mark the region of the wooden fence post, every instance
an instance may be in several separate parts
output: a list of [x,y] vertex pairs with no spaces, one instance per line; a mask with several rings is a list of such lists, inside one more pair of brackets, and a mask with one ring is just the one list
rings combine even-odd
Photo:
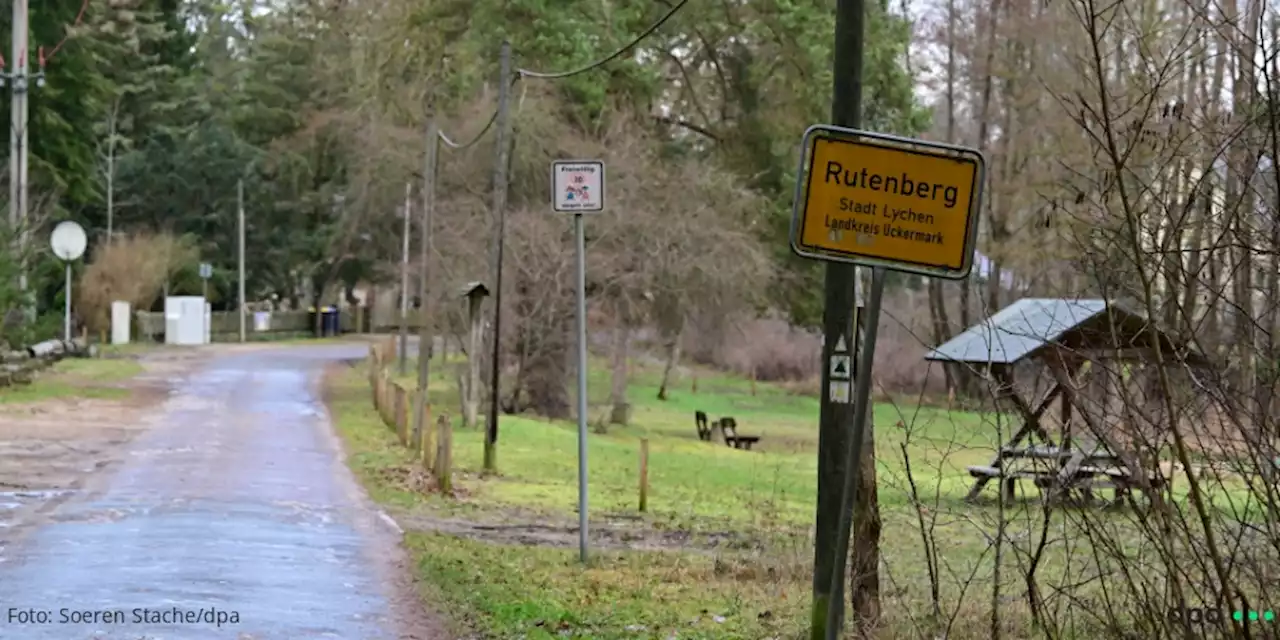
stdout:
[[435,460],[435,473],[438,485],[442,494],[450,494],[452,490],[451,469],[452,439],[452,426],[447,413],[442,413],[437,422],[437,442]]
[[381,414],[385,425],[390,428],[394,426],[393,415],[391,411],[392,395],[391,382],[390,377],[384,368],[380,373],[382,393],[380,401],[382,409]]
[[396,431],[402,445],[407,447],[409,443],[408,436],[408,399],[406,391],[399,383],[393,383],[395,398],[395,413],[394,422]]
[[418,443],[424,467],[427,471],[431,471],[436,465],[438,456],[436,451],[438,438],[436,436],[436,430],[431,428],[430,416],[431,410],[431,405],[424,400],[422,424],[423,426]]
[[640,439],[640,462],[639,485],[639,512],[647,512],[648,484],[648,469],[649,443],[648,439]]
[[379,399],[378,374],[381,368],[376,345],[371,345],[368,361],[369,371],[368,380],[373,394],[372,401],[376,409]]

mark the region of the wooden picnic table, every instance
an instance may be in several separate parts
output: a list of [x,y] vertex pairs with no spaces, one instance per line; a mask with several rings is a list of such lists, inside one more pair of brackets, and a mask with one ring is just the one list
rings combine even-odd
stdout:
[[[1038,487],[1051,493],[1079,491],[1087,502],[1092,500],[1092,490],[1111,488],[1115,490],[1117,500],[1130,493],[1133,488],[1143,488],[1143,483],[1133,476],[1121,457],[1101,447],[1075,448],[1045,445],[1001,447],[998,461],[988,466],[977,465],[968,467],[970,475],[981,480],[1000,479],[1006,501],[1015,498],[1017,480],[1031,479]],[[1032,460],[1031,468],[1013,468],[1009,463],[1018,460]],[[1157,478],[1147,477],[1147,486],[1159,484]]]

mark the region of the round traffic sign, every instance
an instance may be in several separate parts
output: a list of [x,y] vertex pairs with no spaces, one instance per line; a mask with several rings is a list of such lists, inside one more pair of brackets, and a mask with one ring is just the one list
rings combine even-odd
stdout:
[[66,261],[76,260],[82,256],[87,246],[87,237],[83,228],[78,224],[72,221],[65,221],[58,224],[53,231],[51,237],[51,246],[55,255],[60,259]]

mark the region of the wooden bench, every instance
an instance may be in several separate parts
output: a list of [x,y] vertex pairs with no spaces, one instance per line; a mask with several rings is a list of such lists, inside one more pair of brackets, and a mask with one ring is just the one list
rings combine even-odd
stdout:
[[704,412],[699,410],[695,412],[695,424],[697,431],[699,440],[711,442],[712,430],[708,423],[708,415]]
[[761,439],[757,436],[742,436],[737,434],[736,429],[736,421],[731,417],[722,417],[717,423],[725,440],[726,445],[737,449],[747,450],[751,450],[752,446]]

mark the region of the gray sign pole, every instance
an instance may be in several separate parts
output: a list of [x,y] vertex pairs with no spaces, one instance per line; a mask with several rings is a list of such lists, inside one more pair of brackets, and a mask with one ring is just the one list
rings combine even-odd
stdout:
[[[869,406],[872,372],[886,272],[884,267],[873,267],[870,293],[867,302],[863,343],[855,349],[858,355],[853,399],[853,428],[846,448],[845,474],[840,503],[841,507],[832,575],[831,593],[841,595],[841,599],[831,602],[827,611],[826,640],[836,640],[840,637],[843,618],[843,587],[846,576],[846,564],[848,557],[855,498],[861,475],[862,450],[866,436],[867,422],[871,411]],[[858,332],[856,324],[853,330],[855,341]]]
[[82,227],[74,222],[64,221],[56,226],[51,235],[50,240],[51,247],[55,255],[64,262],[65,278],[64,340],[70,341],[72,337],[71,313],[72,309],[72,262],[82,256],[87,245],[87,238]]
[[588,505],[587,482],[587,374],[588,376],[585,283],[585,239],[583,213],[574,213],[576,256],[576,302],[577,324],[577,365],[578,427],[578,449],[579,467],[578,471],[579,491],[580,557],[582,562],[586,564],[588,557]]
[[238,299],[239,335],[241,344],[247,342],[246,314],[245,257],[245,244],[246,240],[245,223],[244,186],[242,178],[237,184],[238,247]]
[[66,282],[65,297],[64,324],[64,340],[70,342],[72,338],[71,313],[72,285],[72,269],[70,261],[65,261],[65,278]]
[[554,211],[572,213],[574,218],[576,276],[577,390],[578,435],[579,529],[580,560],[585,564],[588,560],[588,486],[587,431],[588,393],[587,388],[588,366],[587,319],[585,288],[585,247],[584,212],[603,212],[605,199],[604,164],[599,161],[557,161],[552,163],[550,180]]

